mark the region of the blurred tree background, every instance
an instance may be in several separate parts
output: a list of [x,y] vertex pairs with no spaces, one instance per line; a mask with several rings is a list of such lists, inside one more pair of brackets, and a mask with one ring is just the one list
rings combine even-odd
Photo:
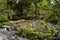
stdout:
[[15,20],[24,19],[28,20],[37,19],[43,20],[47,22],[55,23],[56,24],[60,24],[60,13],[59,15],[60,11],[60,1],[58,0],[0,0],[0,20],[1,22],[9,20]]
[[8,20],[7,14],[6,14],[5,10],[7,10],[7,0],[0,0],[0,22]]

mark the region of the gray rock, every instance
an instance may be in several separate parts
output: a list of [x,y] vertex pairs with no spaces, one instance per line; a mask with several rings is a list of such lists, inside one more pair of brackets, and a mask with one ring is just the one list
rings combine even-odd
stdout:
[[[15,30],[15,27],[12,27],[12,26],[7,26],[7,27],[5,25],[3,29],[2,28],[0,29],[0,40],[24,40],[24,39],[27,40],[27,38],[23,38],[16,35],[17,31]],[[9,29],[7,30],[7,29]],[[10,30],[8,31],[8,30]]]

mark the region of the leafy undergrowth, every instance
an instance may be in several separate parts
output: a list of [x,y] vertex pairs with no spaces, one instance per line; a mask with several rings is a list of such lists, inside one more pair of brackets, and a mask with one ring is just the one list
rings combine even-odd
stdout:
[[15,24],[15,21],[6,21],[8,22],[4,22],[0,23],[0,27],[2,25],[11,25]]
[[57,31],[54,27],[55,26],[51,26],[49,23],[45,23],[45,22],[41,20],[40,22],[40,26],[38,27],[39,26],[35,27],[29,26],[31,27],[22,26],[18,28],[18,34],[23,37],[25,37],[32,40],[38,40],[36,39],[41,40],[48,39],[52,39],[54,35],[55,35]]

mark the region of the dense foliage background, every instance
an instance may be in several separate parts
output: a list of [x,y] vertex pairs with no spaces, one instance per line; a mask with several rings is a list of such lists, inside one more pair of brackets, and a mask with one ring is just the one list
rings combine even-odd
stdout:
[[3,21],[9,20],[13,20],[24,19],[40,19],[50,22],[57,24],[60,24],[60,13],[59,15],[60,11],[60,1],[58,0],[1,0],[0,3],[0,19],[1,23]]

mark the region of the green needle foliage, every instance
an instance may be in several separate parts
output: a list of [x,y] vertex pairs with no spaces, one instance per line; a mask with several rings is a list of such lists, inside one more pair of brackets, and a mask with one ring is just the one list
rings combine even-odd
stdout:
[[[59,16],[60,10],[60,1],[58,0],[17,0],[19,1],[15,0],[1,0],[0,3],[0,16],[1,14],[0,18],[1,16],[0,21],[5,21],[9,19],[10,20],[16,20],[21,19],[25,19],[29,20],[30,19],[41,19],[47,21],[47,22],[51,22],[56,24],[60,24],[60,14]],[[18,3],[17,4],[17,2],[18,2]]]
[[36,27],[30,27],[22,26],[19,28],[18,29],[18,34],[23,37],[25,37],[32,40],[38,40],[36,39],[41,40],[48,39],[48,40],[52,39],[55,34],[56,34],[57,30],[52,26],[48,23],[46,23],[43,21],[39,22],[41,23],[39,27],[38,26]]
[[8,19],[7,15],[5,11],[7,8],[7,0],[0,0],[0,22],[8,20]]

